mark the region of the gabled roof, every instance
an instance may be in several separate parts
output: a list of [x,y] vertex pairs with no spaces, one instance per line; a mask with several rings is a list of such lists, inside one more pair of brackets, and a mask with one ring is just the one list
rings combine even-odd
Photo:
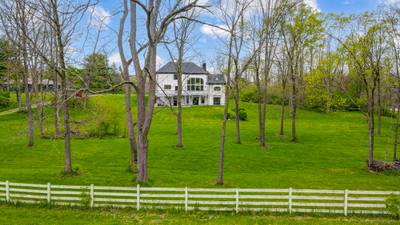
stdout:
[[[204,69],[202,67],[198,66],[194,63],[190,62],[186,62],[182,64],[183,69],[183,73],[186,74],[208,74],[208,72]],[[159,74],[171,74],[176,73],[176,68],[173,62],[170,62],[160,68],[156,73]]]
[[207,84],[216,85],[220,84],[221,85],[225,85],[226,83],[224,75],[220,74],[216,75],[208,75],[208,79]]

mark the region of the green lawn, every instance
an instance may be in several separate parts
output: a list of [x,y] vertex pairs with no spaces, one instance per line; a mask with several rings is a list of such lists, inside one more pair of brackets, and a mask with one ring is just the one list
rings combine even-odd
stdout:
[[[269,149],[261,149],[258,145],[256,104],[243,103],[249,114],[249,121],[241,123],[243,145],[234,144],[234,120],[228,123],[225,166],[225,187],[305,188],[360,189],[384,189],[395,190],[399,188],[400,178],[398,174],[374,174],[367,171],[365,162],[368,155],[368,143],[365,120],[360,112],[348,112],[322,113],[300,110],[298,117],[298,131],[299,143],[291,143],[288,136],[278,136],[279,118],[279,106],[268,106],[267,137]],[[128,172],[129,153],[128,142],[125,138],[83,139],[72,140],[72,151],[73,167],[79,167],[80,176],[64,177],[60,174],[63,169],[63,140],[36,139],[34,148],[26,148],[27,140],[26,115],[22,113],[0,116],[0,154],[2,163],[0,163],[0,180],[9,180],[21,182],[44,183],[115,185],[131,185],[135,183],[133,174]],[[216,181],[222,107],[193,107],[184,109],[183,127],[185,149],[181,150],[176,148],[175,117],[168,108],[157,108],[154,118],[150,136],[149,163],[150,186],[207,187],[215,186]],[[119,121],[122,127],[124,121],[123,96],[118,95],[92,97],[92,102]],[[389,120],[385,117],[382,136],[377,138],[375,157],[384,160],[388,142],[390,131]],[[71,113],[74,120],[92,120],[93,113],[89,112],[75,111]],[[46,112],[46,128],[52,129],[52,113],[49,108]]]
[[86,210],[66,208],[51,208],[32,206],[0,206],[0,224],[72,224],[76,225],[85,224],[102,224],[106,225],[129,224],[177,224],[181,225],[196,224],[259,224],[303,225],[321,224],[322,225],[331,225],[335,224],[342,225],[392,225],[400,223],[398,221],[385,218],[373,217],[363,217],[353,216],[346,218],[342,217],[318,216],[310,217],[267,214],[239,214],[207,212],[192,212],[188,213],[176,211],[143,211],[137,212],[133,209],[129,210],[120,209],[116,210],[111,209],[105,210]]
[[[279,136],[279,106],[268,105],[267,135],[268,149],[259,148],[257,137],[257,109],[255,104],[242,103],[242,107],[247,109],[249,120],[241,123],[243,145],[235,144],[235,121],[229,121],[225,157],[225,187],[259,188],[316,188],[333,189],[400,190],[400,173],[371,173],[366,170],[366,161],[368,154],[368,139],[365,119],[360,112],[345,112],[323,113],[299,110],[298,117],[298,133],[299,143],[291,143],[289,135],[290,127],[290,120],[286,120],[286,136]],[[42,139],[36,138],[34,147],[27,148],[27,128],[26,113],[16,113],[8,115],[0,116],[0,180],[8,180],[17,182],[65,184],[126,186],[135,184],[135,175],[128,172],[129,154],[128,139],[117,137],[107,138],[73,139],[72,144],[72,153],[73,167],[79,167],[79,176],[63,177],[63,140]],[[176,148],[175,117],[168,108],[157,108],[150,133],[149,154],[149,166],[150,186],[198,187],[216,187],[217,169],[219,151],[220,129],[223,107],[193,107],[184,109],[183,115],[184,141],[185,148],[181,150]],[[189,221],[195,223],[221,223],[312,224],[320,224],[320,218],[301,219],[281,217],[256,217],[243,215],[238,217],[232,217],[225,214],[217,215],[211,220],[207,214],[196,214],[191,216],[152,213],[138,214],[131,214],[127,211],[96,211],[92,212],[57,209],[23,208],[3,207],[0,211],[8,216],[0,216],[3,221],[22,219],[29,223],[30,219],[39,223],[42,218],[49,223],[58,223],[57,218],[70,217],[66,222],[83,217],[82,224],[91,220],[106,224],[132,223],[163,222],[183,224]],[[80,122],[79,130],[83,132],[94,129],[96,121],[99,117],[108,117],[115,121],[124,134],[124,108],[122,95],[95,96],[91,100],[89,110],[72,110],[72,119]],[[391,157],[392,151],[390,118],[383,118],[382,135],[377,137],[375,155],[376,159],[384,160],[387,148]],[[52,133],[53,121],[53,113],[49,107],[46,112],[46,133]],[[323,219],[322,224],[333,224],[333,219]],[[365,224],[352,219],[348,224]],[[18,218],[27,211],[33,211],[25,217]]]

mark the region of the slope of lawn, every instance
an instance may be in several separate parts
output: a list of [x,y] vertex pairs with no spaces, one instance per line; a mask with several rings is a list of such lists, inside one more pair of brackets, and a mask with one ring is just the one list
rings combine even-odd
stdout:
[[[241,122],[242,144],[235,144],[235,121],[228,121],[228,127],[225,158],[225,187],[305,188],[399,190],[400,175],[396,173],[371,173],[366,170],[366,160],[368,156],[368,138],[365,118],[358,112],[344,112],[322,113],[300,110],[298,114],[298,133],[299,143],[290,143],[290,119],[286,120],[286,136],[279,136],[279,106],[269,105],[267,119],[267,149],[260,148],[258,144],[257,106],[251,103],[242,103],[242,107],[247,109],[249,121]],[[8,180],[17,182],[66,184],[127,186],[135,183],[134,175],[128,171],[129,155],[128,139],[119,137],[95,138],[77,138],[72,141],[72,153],[73,167],[78,169],[78,176],[63,176],[63,140],[43,139],[35,138],[35,147],[27,148],[27,128],[26,113],[16,113],[0,117],[0,180]],[[149,140],[149,171],[150,181],[147,185],[155,186],[196,187],[214,187],[216,182],[221,120],[223,107],[192,107],[183,109],[184,150],[176,149],[175,117],[169,108],[157,108],[154,117]],[[92,129],[101,117],[110,117],[124,134],[124,108],[122,95],[93,96],[90,101],[90,110],[72,110],[71,115],[74,129],[83,131]],[[392,154],[392,128],[389,118],[383,118],[382,136],[377,136],[375,158],[385,160],[387,149],[389,160]],[[49,107],[45,112],[46,134],[52,133],[53,125],[53,113]]]

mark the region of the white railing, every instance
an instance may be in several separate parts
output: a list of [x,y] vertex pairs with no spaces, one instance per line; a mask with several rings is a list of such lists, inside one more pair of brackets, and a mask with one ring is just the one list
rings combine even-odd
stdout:
[[38,203],[43,203],[59,205],[75,205],[93,207],[132,207],[138,210],[142,208],[176,208],[184,210],[229,211],[256,211],[315,213],[360,214],[388,214],[385,203],[386,198],[391,194],[400,195],[400,191],[372,191],[338,190],[288,189],[238,189],[196,188],[176,188],[142,187],[138,185],[134,187],[121,187],[99,186],[92,185],[86,186],[57,185],[47,184],[37,184],[15,183],[7,181],[0,183],[0,200],[7,202]]

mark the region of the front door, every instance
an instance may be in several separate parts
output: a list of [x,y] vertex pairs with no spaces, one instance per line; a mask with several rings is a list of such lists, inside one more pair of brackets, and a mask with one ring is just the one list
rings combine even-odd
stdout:
[[199,97],[193,97],[193,105],[199,105]]

